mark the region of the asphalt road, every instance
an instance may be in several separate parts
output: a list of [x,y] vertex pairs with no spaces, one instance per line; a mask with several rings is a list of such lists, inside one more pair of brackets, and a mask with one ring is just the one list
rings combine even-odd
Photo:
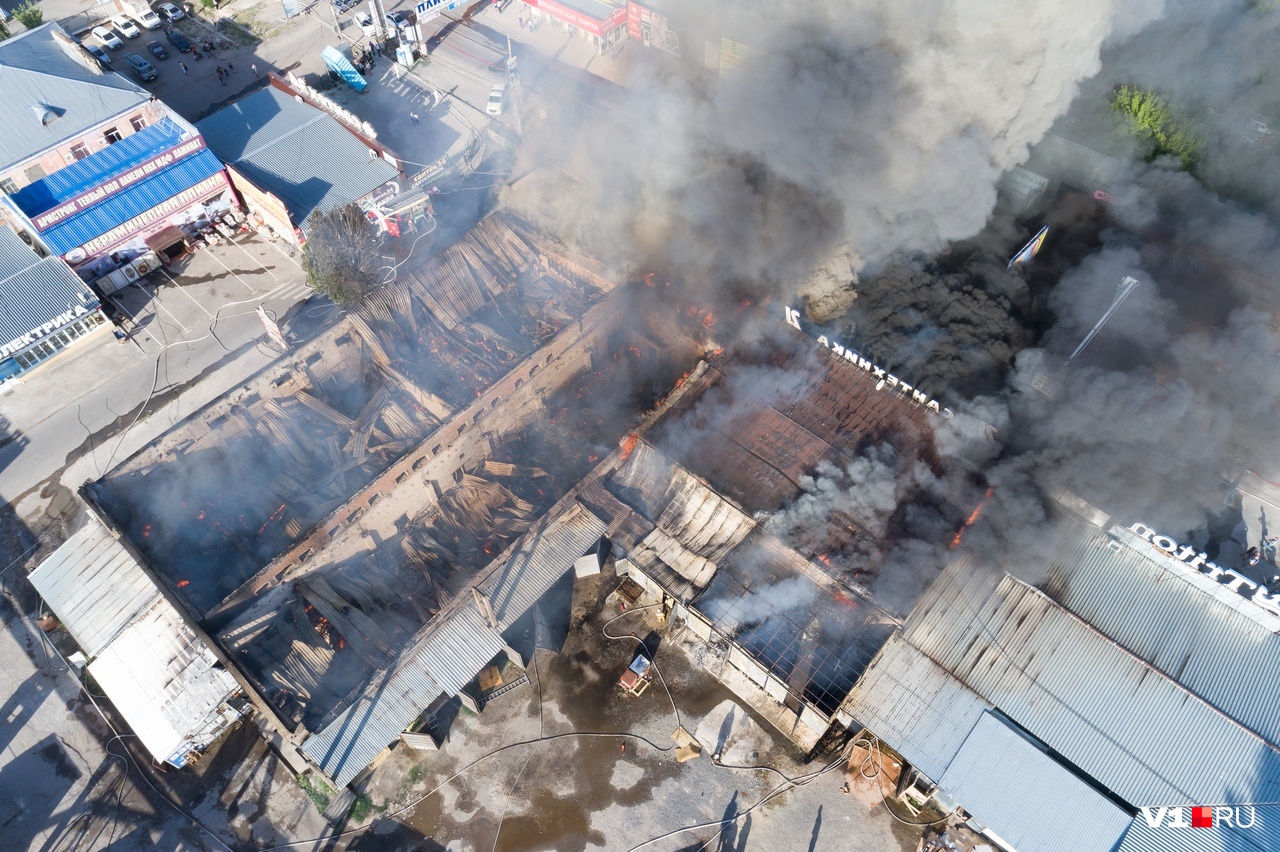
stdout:
[[[181,273],[155,272],[142,287],[131,286],[111,300],[137,324],[131,342],[122,343],[101,330],[34,372],[0,397],[0,412],[11,440],[0,446],[0,503],[11,503],[45,483],[77,455],[89,453],[97,470],[105,471],[117,458],[114,442],[100,437],[113,426],[133,419],[145,403],[164,400],[167,392],[190,383],[238,350],[250,347],[238,362],[245,376],[279,355],[261,343],[265,331],[254,310],[260,304],[280,318],[311,292],[296,261],[256,236],[242,236],[238,243],[215,246],[196,254]],[[167,411],[171,422],[191,412],[181,406]]]

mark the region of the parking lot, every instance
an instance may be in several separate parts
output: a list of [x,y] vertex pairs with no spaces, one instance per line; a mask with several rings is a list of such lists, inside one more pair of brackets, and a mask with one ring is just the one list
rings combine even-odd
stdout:
[[[120,342],[105,332],[91,336],[15,383],[0,398],[0,415],[20,439],[0,446],[0,502],[16,501],[58,473],[72,458],[84,454],[95,473],[128,452],[130,443],[104,442],[103,437],[115,427],[132,423],[141,413],[220,367],[231,372],[190,398],[187,405],[197,408],[204,393],[216,393],[279,356],[265,341],[265,330],[255,310],[260,305],[287,327],[304,310],[321,315],[334,309],[325,299],[298,309],[297,304],[313,294],[295,257],[255,235],[243,236],[205,249],[108,297],[108,307],[124,316],[128,339]],[[147,427],[130,433],[130,441],[144,435]]]

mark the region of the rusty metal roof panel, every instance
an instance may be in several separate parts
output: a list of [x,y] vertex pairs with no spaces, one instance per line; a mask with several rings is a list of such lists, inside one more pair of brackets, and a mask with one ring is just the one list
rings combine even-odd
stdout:
[[899,635],[895,634],[880,651],[852,690],[844,707],[856,722],[884,741],[932,780],[939,779],[989,704]]
[[91,514],[86,525],[74,534],[30,574],[30,580],[44,600],[90,658],[99,654],[130,621],[161,597],[158,589],[120,542]]

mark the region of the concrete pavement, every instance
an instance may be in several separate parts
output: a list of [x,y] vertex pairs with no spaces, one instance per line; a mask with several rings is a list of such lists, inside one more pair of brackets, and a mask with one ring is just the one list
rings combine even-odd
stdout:
[[[219,393],[279,356],[261,342],[265,332],[253,309],[260,304],[279,317],[312,293],[296,260],[256,236],[242,236],[238,242],[211,247],[191,257],[180,273],[156,272],[141,286],[131,286],[110,299],[123,313],[137,320],[132,343],[120,343],[109,335],[97,335],[76,345],[53,362],[40,368],[0,397],[0,415],[22,439],[0,446],[0,503],[12,503],[36,489],[83,452],[87,464],[76,471],[95,477],[121,458],[129,443],[117,447],[118,437],[104,444],[104,435],[115,426],[134,418],[145,403],[153,403],[150,415],[139,418],[133,439],[155,434],[190,413],[209,392]],[[164,417],[156,417],[156,404],[211,370],[231,354],[246,347],[250,348],[218,372],[222,380],[194,395],[183,395],[164,407]],[[74,489],[84,480],[66,483]]]

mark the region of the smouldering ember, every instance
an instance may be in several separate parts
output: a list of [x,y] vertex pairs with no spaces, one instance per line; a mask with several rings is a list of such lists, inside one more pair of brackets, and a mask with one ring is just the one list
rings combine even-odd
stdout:
[[964,533],[971,525],[977,521],[981,514],[983,509],[994,491],[994,485],[987,488],[984,496],[969,516],[964,524],[955,534],[950,544],[950,549],[954,549],[960,545]]

